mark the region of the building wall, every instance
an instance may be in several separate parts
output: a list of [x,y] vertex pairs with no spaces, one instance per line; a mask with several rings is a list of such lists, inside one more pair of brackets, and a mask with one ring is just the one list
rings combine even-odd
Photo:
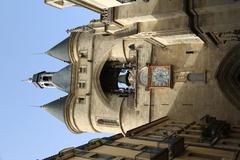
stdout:
[[[228,160],[235,160],[239,158],[238,153],[240,149],[238,145],[240,136],[239,127],[235,126],[231,126],[229,130],[228,129],[229,134],[223,138],[220,134],[213,137],[214,143],[211,140],[207,141],[201,134],[208,125],[201,122],[182,122],[171,120],[166,117],[143,126],[139,127],[127,132],[127,138],[119,134],[108,138],[92,141],[85,145],[67,151],[63,151],[58,154],[45,160],[51,160],[60,158],[61,153],[61,160],[67,160],[96,159],[100,158],[107,159],[121,160],[125,159],[129,160],[134,159],[154,159],[165,160],[169,159],[182,160],[202,160],[204,159],[219,160],[223,159]],[[231,139],[233,143],[221,143],[224,139],[229,141]],[[196,139],[201,140],[196,144]],[[222,133],[221,129],[217,132]],[[220,142],[222,146],[218,146]],[[170,135],[174,133],[174,136]],[[63,158],[65,156],[68,158]],[[222,121],[220,122],[227,123]]]
[[[72,83],[79,83],[79,81],[85,80],[86,84],[86,89],[79,88],[78,84],[75,84],[71,93],[74,96],[73,101],[76,101],[76,103],[72,103],[72,109],[69,115],[73,119],[72,122],[82,131],[94,131],[107,132],[114,133],[123,132],[145,123],[149,123],[149,117],[148,112],[143,112],[139,113],[135,108],[129,107],[125,98],[121,98],[117,95],[111,94],[106,95],[103,91],[100,84],[100,76],[103,66],[107,60],[118,60],[122,62],[126,61],[124,57],[123,51],[123,47],[127,49],[129,45],[123,46],[123,39],[116,39],[112,36],[107,36],[95,35],[91,33],[82,33],[77,35],[77,38],[72,42],[77,44],[73,46],[77,47],[72,50],[77,52],[77,55],[73,54],[76,58],[79,67],[83,65],[88,66],[86,74],[78,74]],[[112,120],[116,121],[119,124],[115,125],[109,125],[96,123],[99,119]],[[85,51],[89,55],[88,59],[79,57],[80,51]],[[84,104],[78,102],[78,99],[82,97],[86,99]],[[144,101],[140,101],[139,104],[144,108]],[[143,96],[144,92],[140,92],[138,96]],[[152,45],[147,44],[149,49]]]
[[[220,49],[216,47],[223,44],[222,39],[218,37],[218,32],[231,31],[239,28],[238,21],[240,4],[238,1],[212,0],[205,0],[197,1],[193,0],[185,1],[178,0],[174,1],[158,0],[159,1],[152,0],[148,1],[137,0],[136,2],[121,6],[110,7],[101,14],[101,19],[93,21],[88,25],[70,30],[71,34],[69,52],[69,56],[73,65],[71,91],[65,109],[65,120],[70,130],[77,133],[82,131],[99,132],[124,133],[133,128],[168,115],[178,119],[191,120],[198,118],[206,113],[210,113],[226,119],[231,119],[236,122],[239,120],[239,112],[223,95],[218,86],[215,76],[219,64],[232,47],[236,45],[236,41]],[[174,69],[173,88],[165,88],[150,90],[146,90],[146,86],[137,84],[137,90],[133,101],[129,98],[121,98],[115,95],[106,95],[102,90],[99,79],[103,66],[107,60],[118,60],[123,63],[130,59],[131,43],[136,46],[138,72],[148,64],[153,64],[164,65],[168,64],[172,65]],[[186,75],[193,73],[207,74],[205,81],[192,82],[188,81]],[[96,122],[100,119],[113,121],[117,125],[103,125]],[[79,73],[79,69],[84,65],[87,69],[87,73]],[[97,9],[95,1],[85,1],[85,3],[90,3]],[[180,79],[182,74],[185,74],[184,78]],[[110,0],[108,5],[113,4]],[[102,5],[102,1],[97,2]],[[204,103],[201,99],[205,99]]]

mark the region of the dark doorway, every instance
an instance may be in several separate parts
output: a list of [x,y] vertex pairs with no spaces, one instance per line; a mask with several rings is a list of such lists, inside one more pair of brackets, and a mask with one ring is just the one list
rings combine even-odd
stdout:
[[118,61],[107,61],[104,66],[101,73],[100,77],[100,81],[102,89],[106,94],[108,93],[119,94],[119,96],[127,96],[133,92],[133,88],[130,83],[129,80],[130,70],[127,66],[126,68],[127,65]]

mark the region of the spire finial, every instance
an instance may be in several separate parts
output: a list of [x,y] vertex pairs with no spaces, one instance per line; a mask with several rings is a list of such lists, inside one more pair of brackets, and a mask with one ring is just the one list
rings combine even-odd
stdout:
[[47,53],[45,50],[44,52],[39,52],[33,53],[31,54],[36,56],[37,55],[43,55]]
[[29,78],[25,80],[22,80],[23,82],[32,83],[32,79],[33,81],[32,77]]
[[38,108],[43,108],[44,106],[31,105],[29,105],[29,107]]

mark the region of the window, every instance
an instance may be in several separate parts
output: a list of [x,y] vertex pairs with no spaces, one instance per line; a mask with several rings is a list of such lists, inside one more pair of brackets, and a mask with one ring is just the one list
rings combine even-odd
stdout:
[[115,146],[128,149],[135,149],[138,145],[139,147],[139,145],[127,143],[119,143],[119,144]]
[[142,151],[152,153],[157,153],[161,152],[161,149],[156,147],[144,146],[146,147],[142,148]]
[[115,126],[119,126],[119,124],[117,120],[109,119],[98,119],[97,122],[98,124],[105,125]]
[[89,158],[93,159],[102,160],[114,160],[112,159],[120,160],[124,160],[122,159],[117,159],[118,157],[113,156],[105,154],[96,153],[87,151],[79,150],[80,149],[75,149],[75,151],[74,155],[77,157],[81,157],[89,159]]
[[127,3],[132,2],[137,0],[116,0],[119,1],[121,3]]
[[95,153],[95,155],[94,153],[91,157],[90,155],[90,158],[94,158],[98,160],[112,160],[114,157],[115,159],[115,157],[108,155]]
[[186,54],[194,54],[196,52],[192,51],[186,51]]
[[79,53],[79,57],[82,58],[88,58],[88,51],[86,50],[81,50],[77,53]]
[[83,151],[78,149],[75,149],[75,156],[78,157],[82,157],[90,152]]
[[162,141],[166,139],[168,136],[169,135],[159,134],[154,133],[150,133],[146,135],[145,135],[147,140],[148,138],[150,141],[150,139],[158,141]]
[[156,141],[160,142],[159,141],[161,142],[167,139],[168,137],[173,135],[171,132],[164,129],[162,130],[152,132],[154,133],[149,133],[142,135],[138,135],[134,138],[140,139],[152,141]]
[[79,69],[79,73],[87,73],[87,66],[80,66]]
[[188,154],[188,157],[197,158],[204,160],[222,160],[225,158],[218,156],[213,155],[202,153],[196,153],[192,152]]
[[86,81],[81,81],[78,83],[78,87],[83,89],[86,88]]
[[86,104],[86,98],[84,97],[80,97],[77,99],[77,103],[82,104]]
[[136,155],[135,160],[159,160],[157,159],[162,160],[168,160],[169,158],[169,156],[168,149],[156,149],[158,150],[154,150],[153,153],[151,149],[150,152],[146,152],[144,151]]
[[48,83],[44,83],[44,86],[49,87],[53,87],[53,85]]
[[52,79],[52,77],[48,76],[44,76],[43,79],[43,81],[51,81]]

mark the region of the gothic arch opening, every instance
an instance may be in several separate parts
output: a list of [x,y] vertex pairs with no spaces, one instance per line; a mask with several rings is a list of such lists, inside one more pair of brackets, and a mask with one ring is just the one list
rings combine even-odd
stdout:
[[116,94],[120,96],[121,97],[127,97],[132,94],[133,94],[135,90],[134,79],[134,73],[132,67],[127,64],[123,63],[119,61],[107,61],[104,65],[101,72],[100,77],[100,81],[101,87],[106,96],[108,97],[108,95],[112,94]]
[[224,57],[218,69],[217,75],[216,75],[218,82],[220,88],[224,94],[234,106],[240,109],[240,98],[239,100],[240,94],[240,45],[239,45],[235,47]]

